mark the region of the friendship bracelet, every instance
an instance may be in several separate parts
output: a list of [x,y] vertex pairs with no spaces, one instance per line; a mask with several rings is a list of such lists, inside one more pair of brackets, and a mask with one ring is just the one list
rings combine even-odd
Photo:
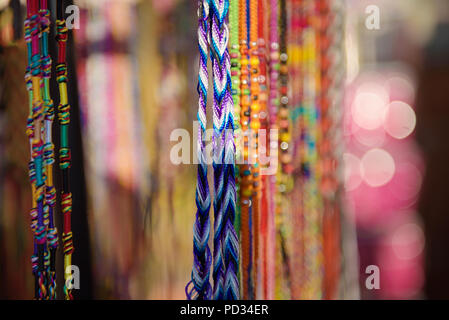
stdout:
[[48,8],[47,0],[41,0],[40,12],[40,20],[42,36],[41,37],[41,46],[42,52],[41,61],[44,87],[42,91],[45,114],[45,118],[44,123],[45,127],[44,132],[45,137],[44,152],[44,162],[46,169],[46,176],[45,180],[46,184],[44,210],[47,222],[47,238],[49,251],[46,257],[46,262],[47,268],[46,272],[48,276],[48,291],[49,299],[56,299],[56,252],[58,245],[58,234],[54,222],[54,213],[56,201],[56,192],[53,181],[54,147],[52,140],[52,128],[54,117],[54,106],[50,94],[50,84],[52,61],[48,51],[48,46],[50,27],[50,12]]
[[[237,235],[234,228],[236,207],[234,121],[234,107],[232,98],[231,63],[228,49],[229,31],[227,20],[229,9],[229,0],[203,0],[199,5],[199,45],[200,53],[199,94],[199,109],[198,116],[200,123],[199,139],[201,140],[206,127],[206,111],[208,74],[207,69],[207,54],[210,49],[211,55],[214,87],[213,114],[213,125],[214,133],[213,137],[214,199],[214,215],[213,282],[212,293],[208,284],[210,261],[207,240],[209,236],[209,222],[208,213],[210,205],[210,197],[207,191],[207,170],[203,151],[204,147],[203,142],[199,142],[199,150],[200,162],[198,170],[197,199],[197,217],[194,230],[194,264],[191,281],[186,288],[187,298],[200,299],[230,300],[239,299],[239,282],[237,278],[239,267],[239,244]],[[189,289],[191,283],[193,288]]]
[[67,87],[68,76],[67,75],[66,52],[66,45],[68,37],[68,31],[63,14],[64,10],[62,1],[58,1],[57,4],[56,38],[58,46],[58,56],[56,68],[56,79],[58,83],[60,100],[58,108],[58,116],[60,127],[60,133],[61,139],[59,153],[59,166],[61,170],[62,179],[61,208],[63,216],[63,236],[64,268],[64,292],[66,300],[73,300],[72,290],[67,285],[71,276],[72,254],[74,250],[73,243],[73,238],[71,225],[72,203],[72,196],[69,179],[70,179],[71,153],[69,143],[70,107],[68,98]]

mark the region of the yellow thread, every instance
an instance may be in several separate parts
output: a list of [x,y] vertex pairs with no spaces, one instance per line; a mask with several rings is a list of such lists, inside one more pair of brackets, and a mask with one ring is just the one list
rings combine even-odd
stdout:
[[59,82],[60,98],[60,104],[64,105],[67,104],[68,104],[67,90],[67,86],[65,82],[61,82],[60,84]]

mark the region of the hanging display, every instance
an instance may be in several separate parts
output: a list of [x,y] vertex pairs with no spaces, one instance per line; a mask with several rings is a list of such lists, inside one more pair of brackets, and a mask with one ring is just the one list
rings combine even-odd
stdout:
[[[194,232],[194,266],[192,276],[193,289],[187,292],[188,298],[207,299],[221,299],[236,298],[238,294],[222,295],[223,273],[227,266],[223,261],[227,252],[237,253],[239,247],[241,256],[234,256],[239,278],[240,298],[245,299],[308,299],[335,298],[338,281],[339,231],[339,214],[337,166],[335,147],[330,135],[338,134],[340,101],[333,95],[342,76],[335,72],[342,49],[333,39],[341,39],[342,29],[335,28],[334,18],[340,7],[337,0],[321,0],[317,2],[310,0],[232,0],[221,3],[227,10],[219,11],[216,1],[200,1],[199,29],[200,69],[198,89],[200,96],[198,119],[201,123],[198,141],[200,164],[198,168],[197,203],[198,209]],[[232,156],[238,159],[236,174],[237,188],[227,188],[229,181],[223,175],[222,166],[214,161],[214,206],[213,255],[208,246],[208,239],[211,234],[209,212],[211,197],[208,186],[204,136],[206,129],[206,111],[208,83],[208,56],[209,52],[211,56],[214,84],[214,160],[224,157],[216,150],[221,151],[225,138],[221,136],[224,126],[219,101],[229,87],[234,104],[234,135],[236,150]],[[229,17],[218,15],[225,21],[229,18],[229,32],[226,26],[224,42],[228,42],[231,61],[230,78],[226,85],[216,80],[221,78],[217,66],[218,38],[214,14],[227,12],[229,7]],[[228,190],[231,198],[236,200],[232,213],[237,212],[234,225],[237,236],[231,238],[231,251],[227,251],[222,225],[226,217],[222,203],[224,190]],[[275,160],[277,169],[272,173],[261,159],[268,155]],[[213,289],[209,282],[209,269],[212,269]],[[260,129],[267,131],[261,136]]]
[[[194,131],[197,155],[195,200],[196,210],[193,231],[193,264],[189,281],[182,280],[187,299],[204,300],[303,299],[337,299],[339,293],[341,250],[341,155],[336,138],[341,135],[343,76],[343,13],[341,0],[198,0],[197,35],[198,49],[197,108],[198,132]],[[109,287],[107,276],[103,279],[105,290],[132,291],[132,281],[122,280],[144,254],[146,224],[153,228],[154,216],[164,210],[152,210],[150,195],[150,223],[140,213],[142,185],[153,196],[164,194],[170,217],[168,230],[174,234],[170,239],[177,245],[178,241],[175,213],[177,171],[168,163],[170,151],[162,141],[183,122],[182,70],[192,70],[181,52],[169,53],[170,21],[160,39],[159,64],[161,77],[159,109],[149,114],[157,116],[156,161],[151,165],[142,164],[146,158],[137,146],[141,142],[139,114],[147,114],[133,105],[138,102],[137,60],[134,54],[135,29],[113,17],[116,10],[130,25],[136,6],[110,2],[112,7],[93,4],[91,18],[83,16],[82,26],[87,29],[98,24],[97,34],[79,30],[78,41],[83,44],[78,65],[82,121],[88,137],[85,141],[90,184],[96,187],[89,189],[93,223],[101,239],[94,267],[98,272],[102,259],[121,262],[117,265],[105,265],[105,273],[120,282],[116,289]],[[72,227],[71,140],[69,136],[71,117],[68,87],[67,45],[68,37],[63,1],[57,1],[52,17],[47,0],[28,0],[24,32],[28,58],[25,79],[29,102],[26,131],[30,150],[29,177],[32,193],[30,216],[33,239],[32,271],[35,280],[35,299],[56,299],[59,287],[68,301],[74,299],[71,283],[74,246]],[[114,208],[129,197],[136,211],[124,217]],[[56,264],[61,239],[64,283],[57,285]],[[145,167],[169,171],[146,178],[139,170]],[[117,81],[121,76],[131,81],[129,88],[125,88]],[[176,16],[162,5],[159,9],[167,18]],[[110,246],[111,238],[121,233],[116,245]],[[56,109],[51,95],[52,91],[58,92]],[[209,128],[212,132],[211,150],[207,144]],[[109,188],[121,195],[116,197],[103,191]],[[151,246],[157,252],[158,239],[151,239]],[[62,234],[56,227],[60,210]],[[90,140],[105,142],[98,149]],[[59,157],[55,156],[54,136],[58,151]],[[136,258],[129,252],[136,246]],[[159,182],[169,189],[165,194]],[[51,48],[56,52],[52,61]],[[50,38],[54,29],[55,41]],[[56,90],[50,90],[54,82]]]

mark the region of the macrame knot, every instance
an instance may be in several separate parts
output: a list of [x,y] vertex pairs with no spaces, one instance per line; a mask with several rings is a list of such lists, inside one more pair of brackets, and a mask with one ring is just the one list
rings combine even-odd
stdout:
[[31,37],[33,37],[38,36],[38,35],[40,31],[40,18],[38,14],[33,14],[28,20],[28,24],[30,32]]
[[46,242],[46,226],[42,225],[43,226],[37,226],[35,233],[36,241],[38,245],[44,245]]
[[56,65],[56,73],[57,77],[56,78],[58,83],[65,82],[67,82],[67,67],[66,63],[60,63]]
[[44,144],[44,164],[48,166],[48,165],[52,165],[55,161],[54,156],[54,147],[53,143],[49,142],[48,142]]
[[53,100],[49,99],[51,100],[47,100],[45,106],[46,111],[45,116],[45,120],[52,121],[54,120],[55,110],[53,102]]
[[31,116],[27,118],[27,121],[26,134],[28,137],[28,139],[32,139],[34,136],[34,126],[33,119]]
[[37,274],[38,270],[38,256],[34,254],[31,256],[32,272],[33,274]]
[[[49,216],[50,218],[49,211],[49,207],[47,203],[44,203],[43,210],[43,222],[44,226],[48,227],[49,223]],[[44,196],[45,198],[45,194],[44,192]]]
[[55,227],[48,229],[48,233],[47,236],[49,247],[55,249],[58,247],[58,237],[57,228]]
[[60,148],[59,153],[60,151],[60,168],[62,169],[66,169],[71,167],[71,153],[69,148]]
[[32,90],[32,85],[31,68],[28,66],[27,66],[24,78],[25,78],[26,85],[27,91],[31,92]]
[[[50,262],[50,255],[47,250],[46,252],[45,250],[44,255],[44,266],[45,266],[47,270],[49,270]],[[48,233],[47,236],[48,238]]]
[[38,201],[39,202],[44,200],[44,196],[45,192],[44,193],[45,184],[42,184],[42,186],[37,186],[35,190],[35,195],[36,201]]
[[63,233],[63,250],[65,255],[67,255],[72,254],[74,249],[73,245],[72,236],[72,232],[67,232],[69,233]]
[[33,232],[36,232],[38,224],[38,210],[37,208],[33,208],[30,210],[31,224],[31,228]]
[[36,101],[33,105],[32,111],[33,121],[40,121],[42,116],[43,116],[43,102],[41,101]]
[[54,207],[56,203],[56,190],[54,186],[47,186],[46,190],[46,194],[45,199],[46,197],[46,202],[50,207]]
[[68,37],[68,29],[66,26],[65,20],[57,20],[56,23],[57,31],[56,40],[59,41],[66,42]]
[[42,57],[41,58],[42,76],[45,78],[50,78],[51,74],[51,72],[52,60],[50,55],[47,55]]
[[70,106],[69,104],[61,105],[61,103],[58,107],[58,117],[61,125],[66,125],[70,123]]
[[41,9],[40,11],[39,9],[40,19],[41,31],[43,32],[47,32],[47,34],[50,30],[50,11],[47,9]]
[[43,152],[43,142],[39,140],[34,140],[32,144],[32,148],[33,154],[32,153],[33,158],[38,158],[36,157],[42,156]]
[[62,206],[62,212],[65,213],[70,213],[72,208],[72,194],[70,193],[64,193],[62,196],[61,204]]
[[31,28],[31,23],[32,23],[30,19],[26,19],[24,22],[24,34],[25,32],[24,38],[26,43],[30,43],[32,41]]

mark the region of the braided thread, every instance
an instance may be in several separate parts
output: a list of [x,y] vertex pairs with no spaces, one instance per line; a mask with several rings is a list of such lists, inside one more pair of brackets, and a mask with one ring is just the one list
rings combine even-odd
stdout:
[[211,29],[211,58],[212,62],[214,95],[213,103],[214,151],[213,168],[214,166],[214,190],[215,194],[214,203],[214,257],[213,274],[214,282],[213,295],[215,300],[220,300],[224,299],[224,283],[225,271],[223,245],[223,235],[225,222],[223,205],[228,192],[229,185],[224,183],[226,167],[224,163],[226,159],[226,136],[225,131],[229,112],[228,107],[229,91],[228,93],[228,78],[229,56],[227,60],[225,55],[229,38],[229,31],[225,22],[226,17],[229,9],[229,1],[225,0],[212,0]]
[[[193,232],[194,236],[193,244],[194,260],[192,271],[191,280],[186,287],[186,295],[188,299],[207,300],[211,299],[212,295],[212,289],[209,280],[212,258],[208,243],[210,232],[210,222],[209,213],[211,202],[208,182],[207,177],[207,165],[205,157],[205,147],[204,138],[206,127],[206,108],[208,88],[208,71],[207,67],[208,55],[208,36],[209,0],[202,0],[198,2],[198,33],[199,51],[200,55],[199,60],[199,71],[197,91],[199,96],[198,109],[198,119],[200,124],[197,141],[198,147],[198,157],[199,161],[196,194],[196,207],[197,205],[196,219]],[[194,286],[189,290],[190,285]]]
[[[229,8],[229,0],[198,1],[199,8],[198,13],[199,20],[198,31],[200,57],[198,89],[199,99],[198,117],[200,124],[198,135],[198,154],[199,160],[197,189],[196,193],[197,211],[194,232],[194,262],[191,281],[186,285],[186,294],[188,299],[213,299],[218,300],[239,298],[239,287],[237,278],[239,250],[238,238],[234,228],[235,218],[235,156],[233,104],[232,96],[231,65],[228,48],[229,32],[226,21]],[[206,109],[208,82],[207,60],[209,48],[211,52],[214,94],[213,105],[213,157],[214,179],[214,231],[213,274],[214,284],[211,292],[209,281],[209,271],[211,263],[210,252],[207,244],[210,232],[209,211],[211,203],[207,181],[207,167],[205,158],[203,137],[206,129]],[[208,28],[210,20],[210,33]]]
[[[223,81],[226,85],[223,101],[222,101],[226,115],[225,120],[225,128],[224,175],[223,217],[224,221],[223,224],[222,243],[223,249],[225,270],[224,279],[224,299],[229,300],[235,300],[239,299],[239,284],[237,275],[239,270],[239,246],[238,237],[234,227],[236,212],[236,193],[235,170],[235,158],[236,148],[234,138],[234,126],[235,122],[234,115],[234,103],[231,95],[232,91],[231,66],[230,55],[228,50],[229,30],[226,24],[226,14],[229,9],[229,0],[222,0],[224,11],[221,18],[224,32],[222,43],[224,50],[221,58],[216,61],[222,61],[221,69],[225,74]],[[220,13],[220,10],[214,11],[215,14]],[[218,5],[214,7],[218,9]]]

